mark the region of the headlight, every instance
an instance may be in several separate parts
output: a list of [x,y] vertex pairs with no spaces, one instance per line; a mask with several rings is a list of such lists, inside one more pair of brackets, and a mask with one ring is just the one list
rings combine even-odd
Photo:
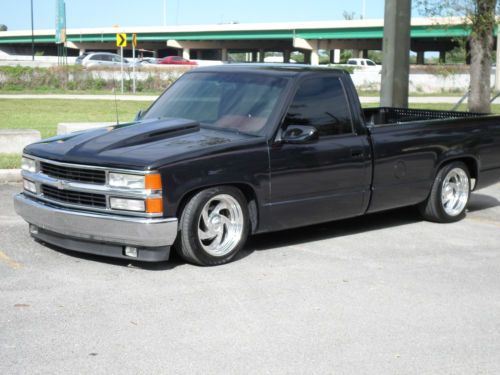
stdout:
[[144,200],[131,199],[117,198],[112,198],[114,197],[110,198],[110,206],[112,209],[121,210],[144,212],[145,210],[145,204]]
[[129,174],[115,173],[109,173],[108,185],[114,187],[135,189],[162,190],[162,184],[161,175],[157,173],[156,174],[138,175]]
[[117,187],[136,189],[145,189],[145,176],[141,175],[124,174],[118,173],[109,173],[109,180],[108,182],[110,186]]
[[31,192],[36,194],[37,192],[36,185],[34,182],[24,179],[23,182],[24,189]]
[[24,157],[22,157],[21,165],[21,169],[28,172],[35,173],[36,171],[36,164],[35,160]]

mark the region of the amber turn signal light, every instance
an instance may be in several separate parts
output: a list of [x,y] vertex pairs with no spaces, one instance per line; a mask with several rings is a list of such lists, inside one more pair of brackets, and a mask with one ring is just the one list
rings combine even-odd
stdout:
[[161,190],[162,188],[161,174],[149,174],[145,176],[145,187],[146,189],[155,190]]
[[162,213],[163,211],[163,199],[161,198],[147,198],[145,202],[146,202],[146,212],[149,213]]

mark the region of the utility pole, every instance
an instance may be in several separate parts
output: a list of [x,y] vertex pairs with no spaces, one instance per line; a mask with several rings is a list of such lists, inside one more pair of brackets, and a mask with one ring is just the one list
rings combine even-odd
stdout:
[[34,45],[34,24],[33,5],[33,0],[31,0],[31,31],[32,57],[32,61],[34,61],[35,50]]
[[384,30],[383,41],[382,75],[381,80],[381,95],[380,100],[381,106],[394,107],[408,107],[409,69],[409,61],[411,18],[411,0],[385,0]]
[[495,88],[497,92],[500,92],[500,24],[497,24],[497,33],[496,54],[496,62],[495,81]]

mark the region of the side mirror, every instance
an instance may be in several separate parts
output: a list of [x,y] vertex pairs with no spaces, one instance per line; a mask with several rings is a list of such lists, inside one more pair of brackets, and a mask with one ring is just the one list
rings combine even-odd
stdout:
[[313,142],[319,138],[319,134],[317,128],[311,126],[301,125],[289,125],[286,129],[282,135],[281,140],[283,143],[296,144],[301,144]]
[[143,110],[139,110],[134,119],[134,121],[139,121],[141,118],[143,114]]

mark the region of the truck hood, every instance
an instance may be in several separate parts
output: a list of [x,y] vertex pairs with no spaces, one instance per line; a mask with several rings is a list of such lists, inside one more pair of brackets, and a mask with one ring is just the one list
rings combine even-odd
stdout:
[[90,131],[77,132],[51,138],[29,145],[24,149],[23,153],[46,159],[70,163],[101,166],[117,168],[146,170],[151,169],[156,169],[166,164],[223,151],[231,148],[248,144],[262,144],[265,138],[236,132],[205,127],[196,122],[182,119],[162,119],[160,120],[148,120],[111,126]]

